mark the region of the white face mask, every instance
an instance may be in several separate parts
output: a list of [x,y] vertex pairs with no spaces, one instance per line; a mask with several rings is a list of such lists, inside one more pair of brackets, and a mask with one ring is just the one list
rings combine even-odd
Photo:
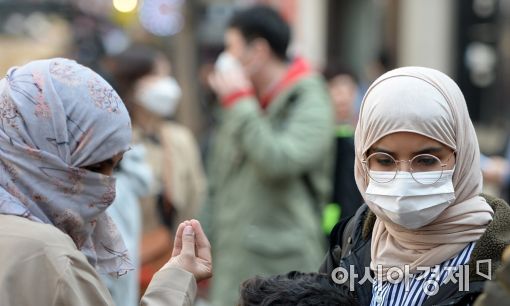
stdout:
[[215,63],[215,70],[219,72],[226,72],[239,71],[243,72],[247,76],[251,76],[259,71],[262,67],[256,58],[251,60],[250,59],[250,64],[246,65],[241,64],[240,60],[235,57],[235,56],[228,52],[225,51],[220,54]]
[[151,112],[162,117],[168,117],[174,113],[182,94],[180,87],[173,77],[168,76],[159,79],[139,89],[136,94],[136,102]]
[[218,57],[215,63],[215,68],[217,71],[224,72],[228,72],[234,70],[242,70],[242,67],[239,61],[233,55],[228,52],[224,51]]
[[[416,229],[424,226],[435,220],[455,199],[454,189],[452,179],[454,170],[444,170],[441,177],[436,183],[429,185],[420,184],[412,177],[410,172],[399,171],[394,179],[387,183],[379,183],[371,179],[366,190],[365,195],[366,199],[374,204],[393,222],[409,229]],[[439,172],[416,172],[412,174],[421,181],[425,181],[437,178]],[[381,181],[387,180],[388,176],[393,176],[395,172],[371,171],[370,176],[375,179]]]

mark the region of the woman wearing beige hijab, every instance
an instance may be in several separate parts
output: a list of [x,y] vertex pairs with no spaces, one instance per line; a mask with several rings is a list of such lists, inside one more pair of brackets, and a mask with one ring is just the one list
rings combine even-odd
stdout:
[[479,295],[485,281],[499,265],[501,254],[510,239],[510,210],[504,201],[481,195],[482,179],[479,161],[480,155],[477,139],[462,93],[454,81],[439,71],[418,67],[404,67],[385,73],[371,85],[364,98],[355,135],[356,157],[354,170],[357,184],[366,202],[351,219],[342,221],[333,229],[330,250],[320,271],[331,273],[338,282],[351,287],[361,305],[468,305]]

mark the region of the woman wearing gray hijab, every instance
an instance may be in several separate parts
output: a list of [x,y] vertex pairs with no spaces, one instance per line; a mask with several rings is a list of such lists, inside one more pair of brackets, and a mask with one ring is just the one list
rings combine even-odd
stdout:
[[468,305],[481,293],[485,279],[490,277],[499,264],[502,251],[510,241],[510,208],[501,200],[481,195],[482,183],[479,146],[463,95],[454,81],[440,71],[419,67],[405,67],[388,72],[375,81],[365,94],[355,135],[355,179],[365,203],[351,219],[342,221],[333,229],[330,252],[320,270],[330,273],[341,283],[348,285],[355,292],[360,305]]
[[[131,143],[131,126],[129,117],[121,100],[108,83],[90,69],[66,59],[51,59],[31,62],[21,67],[11,68],[0,82],[0,205],[0,306],[35,305],[113,305],[112,299],[97,273],[106,273],[120,277],[131,270],[129,256],[115,225],[104,211],[115,199],[115,180],[111,173]],[[191,305],[196,289],[195,281],[211,276],[210,246],[198,222],[194,220],[180,223],[172,258],[156,275],[142,300],[141,305]]]

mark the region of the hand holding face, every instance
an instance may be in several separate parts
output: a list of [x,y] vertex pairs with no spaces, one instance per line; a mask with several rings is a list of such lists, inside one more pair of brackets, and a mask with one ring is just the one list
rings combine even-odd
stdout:
[[250,81],[242,70],[234,69],[230,71],[216,71],[211,74],[208,79],[209,83],[211,87],[220,98],[223,99],[231,95],[242,92],[248,92],[253,91],[253,87]]
[[164,265],[162,269],[169,267],[173,267],[182,269],[192,273],[197,281],[198,281],[212,277],[212,269],[211,246],[206,236],[201,227],[200,223],[196,220],[182,222],[177,229],[172,256],[168,262]]
[[236,58],[227,52],[223,52],[218,58],[216,62],[214,71],[209,75],[208,80],[210,86],[221,99],[223,99],[234,94],[253,91],[253,87],[242,66]]

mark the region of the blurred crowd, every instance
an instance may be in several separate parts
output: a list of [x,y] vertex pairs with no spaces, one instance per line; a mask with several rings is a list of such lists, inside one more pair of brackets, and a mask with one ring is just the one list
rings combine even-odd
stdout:
[[[357,76],[343,63],[330,64],[322,77],[304,58],[286,56],[291,36],[289,27],[272,9],[260,7],[238,15],[230,21],[225,37],[225,48],[206,77],[205,84],[219,100],[213,107],[215,125],[205,141],[209,146],[199,145],[189,128],[177,122],[175,117],[182,95],[182,90],[172,72],[172,65],[166,56],[156,48],[141,44],[133,45],[117,55],[104,58],[102,71],[124,101],[132,119],[133,144],[116,169],[117,197],[108,211],[119,227],[139,271],[117,280],[110,278],[105,279],[118,305],[135,305],[154,275],[171,257],[173,236],[179,223],[194,218],[200,220],[213,244],[215,276],[211,282],[201,284],[201,297],[215,305],[233,305],[238,299],[237,289],[243,280],[255,275],[273,275],[298,269],[309,272],[316,270],[323,257],[329,232],[341,218],[354,215],[362,200],[354,180],[354,133],[360,101],[361,89]],[[268,33],[260,37],[259,20],[269,20]],[[296,114],[298,118],[291,122],[287,118]]]

